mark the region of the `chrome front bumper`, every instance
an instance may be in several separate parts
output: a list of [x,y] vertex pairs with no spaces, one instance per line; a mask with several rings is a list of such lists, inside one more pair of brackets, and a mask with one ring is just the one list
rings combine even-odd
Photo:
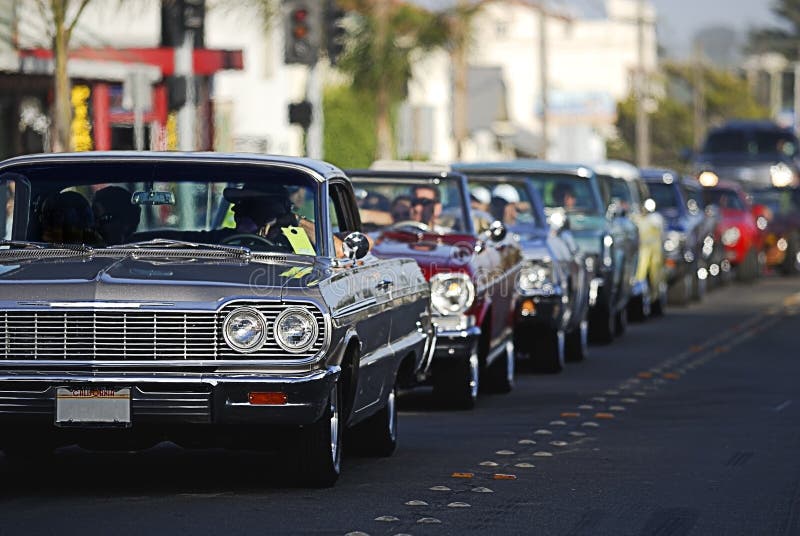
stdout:
[[[331,387],[340,375],[341,367],[333,366],[328,368],[304,373],[286,374],[251,372],[202,373],[180,372],[116,372],[0,371],[0,425],[11,422],[19,424],[48,423],[52,425],[54,421],[56,400],[55,395],[58,387],[131,387],[131,419],[134,430],[139,423],[152,424],[257,424],[304,425],[317,421],[322,415]],[[278,405],[255,405],[248,402],[250,392],[281,392],[286,394],[287,403]]]

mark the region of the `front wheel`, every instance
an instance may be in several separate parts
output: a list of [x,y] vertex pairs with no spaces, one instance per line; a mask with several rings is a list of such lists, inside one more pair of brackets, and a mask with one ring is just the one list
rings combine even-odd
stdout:
[[473,352],[468,358],[453,363],[441,364],[434,369],[433,380],[434,395],[443,405],[455,407],[461,409],[472,409],[475,405],[480,385],[479,362],[477,353]]
[[589,328],[589,337],[592,342],[603,344],[610,344],[613,340],[616,329],[615,323],[616,317],[608,305],[596,307],[590,311]]
[[507,342],[502,352],[488,368],[487,373],[488,386],[493,392],[500,393],[508,393],[513,389],[515,372],[515,359],[514,346],[511,342]]
[[578,327],[567,333],[564,340],[565,341],[564,348],[565,360],[571,362],[578,362],[582,361],[588,357],[588,321],[582,320]]
[[738,281],[745,283],[752,283],[758,278],[759,266],[758,255],[755,248],[751,248],[748,252],[745,258],[736,271]]
[[333,486],[340,475],[341,469],[341,452],[343,425],[340,412],[342,405],[342,396],[340,384],[337,380],[331,387],[325,410],[321,418],[313,424],[301,428],[297,453],[298,470],[303,483],[308,486],[321,488]]
[[380,411],[368,419],[353,430],[354,440],[353,445],[359,453],[367,456],[388,457],[392,455],[396,449],[398,433],[397,420],[397,387],[395,383],[390,392],[385,405]]

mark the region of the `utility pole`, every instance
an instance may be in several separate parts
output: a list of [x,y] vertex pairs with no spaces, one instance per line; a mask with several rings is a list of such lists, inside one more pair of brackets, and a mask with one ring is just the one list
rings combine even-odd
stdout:
[[468,0],[459,0],[454,22],[456,43],[452,51],[453,81],[454,85],[453,98],[453,129],[455,141],[456,159],[461,160],[463,156],[464,146],[469,134],[467,122],[468,107],[467,98],[468,86],[467,37],[469,32],[467,10],[469,6]]
[[693,50],[693,123],[693,147],[696,149],[700,147],[705,137],[706,129],[705,87],[705,80],[703,51],[702,46],[699,40],[695,40]]
[[793,104],[793,110],[794,130],[797,135],[800,135],[800,45],[798,45],[797,58],[794,63],[794,73]]
[[186,28],[181,46],[175,48],[175,75],[185,77],[186,102],[180,107],[177,118],[179,141],[179,150],[184,151],[192,151],[196,149],[195,140],[195,122],[196,118],[195,101],[195,85],[193,69],[194,30]]
[[322,85],[322,70],[319,60],[309,67],[307,83],[307,99],[311,104],[312,111],[310,124],[307,130],[306,151],[308,157],[316,159],[323,159],[324,155],[323,141],[324,137],[323,96]]
[[645,83],[646,79],[645,62],[645,0],[638,0],[636,21],[637,25],[637,65],[635,79],[636,125],[636,164],[640,167],[648,167],[650,162],[650,149],[649,116],[645,104]]
[[549,130],[549,107],[548,92],[549,88],[548,75],[548,50],[547,27],[547,18],[548,14],[541,4],[539,6],[539,65],[541,120],[542,158],[547,158],[550,145]]

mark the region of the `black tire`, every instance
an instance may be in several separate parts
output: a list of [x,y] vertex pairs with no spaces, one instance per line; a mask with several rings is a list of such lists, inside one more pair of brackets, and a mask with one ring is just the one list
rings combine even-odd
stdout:
[[[387,399],[386,405],[379,412],[372,416],[352,430],[354,440],[352,444],[357,453],[365,456],[388,457],[393,454],[397,446],[397,403],[396,399],[397,393],[397,387],[395,383]],[[348,448],[350,443],[348,440]]]
[[497,393],[508,393],[513,391],[515,371],[515,360],[513,344],[507,343],[502,351],[490,366],[486,369],[487,377],[486,384],[491,391]]
[[696,264],[694,267],[694,275],[691,296],[691,300],[695,302],[701,302],[704,298],[708,289],[707,284],[707,274],[705,279],[701,279],[699,273],[700,268]]
[[623,307],[615,314],[615,330],[614,332],[616,337],[622,336],[625,332],[627,328],[628,321],[627,316],[627,307]]
[[658,297],[651,305],[651,317],[660,317],[666,315],[666,307],[668,299],[666,282],[661,282]]
[[601,344],[609,344],[613,341],[616,330],[616,316],[607,305],[603,306],[598,306],[590,310],[589,321],[589,337],[590,341]]
[[789,240],[789,242],[783,263],[780,265],[779,269],[782,275],[787,276],[795,276],[800,274],[800,258],[797,257],[800,255],[800,241],[796,237]]
[[474,353],[468,357],[452,363],[440,364],[435,367],[433,375],[433,385],[434,395],[441,405],[462,409],[470,409],[474,408],[480,386],[480,369],[478,355]]
[[755,248],[751,248],[748,252],[742,263],[737,267],[736,274],[738,281],[744,283],[751,283],[755,281],[758,275],[759,268],[758,257]]
[[641,295],[632,297],[628,302],[627,311],[628,320],[635,322],[644,322],[652,313],[652,303],[648,291]]
[[333,486],[339,477],[341,470],[341,464],[343,421],[341,414],[342,404],[342,389],[338,381],[332,385],[324,413],[319,420],[313,424],[302,427],[299,434],[298,448],[295,454],[301,482],[308,487],[324,488]]
[[565,334],[564,341],[564,354],[566,362],[578,362],[582,361],[588,357],[588,322],[582,319],[580,326]]
[[550,373],[558,373],[562,371],[565,365],[564,337],[563,332],[556,330],[549,329],[538,332],[534,340],[533,349],[530,356],[532,368],[537,372]]
[[692,288],[691,274],[686,273],[670,286],[667,293],[668,303],[672,305],[685,306],[689,303],[691,296],[691,286]]

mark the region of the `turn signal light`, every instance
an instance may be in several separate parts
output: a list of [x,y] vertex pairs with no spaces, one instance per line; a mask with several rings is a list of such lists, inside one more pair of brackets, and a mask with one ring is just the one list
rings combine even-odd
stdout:
[[288,397],[284,392],[249,392],[248,397],[249,403],[253,405],[286,405]]
[[531,316],[535,314],[536,310],[535,304],[534,304],[533,300],[528,299],[523,302],[521,306],[521,314],[524,316]]

